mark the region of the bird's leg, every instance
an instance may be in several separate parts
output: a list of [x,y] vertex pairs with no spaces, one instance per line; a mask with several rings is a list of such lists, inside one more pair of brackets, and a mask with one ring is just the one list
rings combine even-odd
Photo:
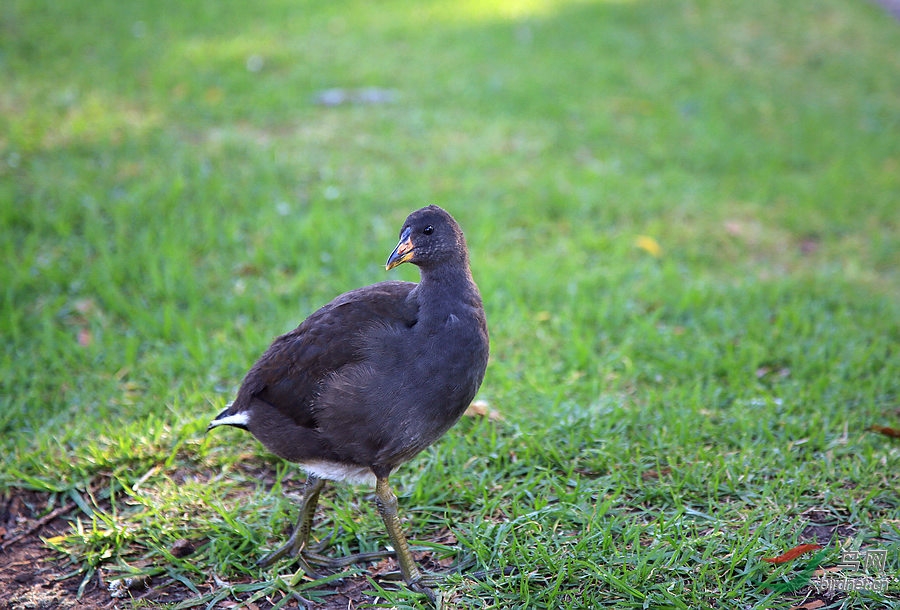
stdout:
[[257,564],[263,567],[269,567],[284,556],[290,556],[296,559],[301,565],[306,573],[313,578],[320,577],[310,565],[337,569],[355,563],[360,563],[380,559],[392,553],[382,551],[356,554],[338,558],[329,558],[318,554],[327,543],[312,549],[308,546],[314,515],[320,493],[326,482],[310,474],[304,488],[303,500],[300,507],[298,521],[292,534],[287,542],[259,560]]
[[376,486],[376,503],[395,551],[403,579],[411,589],[426,595],[434,602],[436,594],[428,587],[424,585],[432,579],[424,579],[422,574],[413,558],[406,539],[402,531],[398,511],[398,504],[397,499],[390,487],[387,476],[377,477]]
[[[306,548],[311,530],[314,515],[320,493],[326,482],[310,474],[304,488],[304,495],[297,524],[292,534],[287,542],[258,561],[258,566],[269,567],[284,556],[289,555],[300,558]],[[304,568],[309,567],[304,564]]]

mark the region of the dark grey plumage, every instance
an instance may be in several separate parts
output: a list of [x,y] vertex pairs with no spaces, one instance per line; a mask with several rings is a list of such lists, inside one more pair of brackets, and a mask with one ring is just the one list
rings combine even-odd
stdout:
[[488,361],[488,331],[480,294],[471,274],[464,235],[452,216],[435,205],[410,213],[401,231],[399,243],[388,259],[387,269],[409,261],[420,268],[421,282],[387,281],[347,292],[315,312],[294,330],[277,338],[247,374],[234,401],[209,426],[230,425],[247,429],[274,454],[299,464],[311,475],[299,525],[288,550],[280,549],[275,554],[303,554],[306,542],[312,510],[308,496],[318,495],[322,479],[376,482],[376,495],[408,585],[416,586],[421,577],[402,538],[395,510],[385,509],[393,496],[386,481],[391,472],[442,436],[460,417],[480,387]]

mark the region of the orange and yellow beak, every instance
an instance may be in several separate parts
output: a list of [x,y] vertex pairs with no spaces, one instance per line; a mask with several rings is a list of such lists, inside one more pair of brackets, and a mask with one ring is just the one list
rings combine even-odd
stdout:
[[390,255],[386,264],[386,270],[390,270],[403,263],[410,261],[414,255],[414,250],[411,238],[411,230],[408,226],[401,235],[399,243]]

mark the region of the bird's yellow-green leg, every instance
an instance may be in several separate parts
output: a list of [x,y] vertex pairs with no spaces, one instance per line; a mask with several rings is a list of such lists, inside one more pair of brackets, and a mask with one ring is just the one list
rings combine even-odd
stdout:
[[[320,577],[311,566],[315,566],[336,569],[352,564],[376,560],[392,554],[388,552],[378,552],[362,553],[336,558],[329,558],[318,554],[322,547],[312,550],[309,546],[309,538],[311,533],[313,519],[318,501],[319,495],[326,482],[310,474],[304,488],[303,500],[300,508],[298,521],[292,534],[286,543],[260,559],[257,564],[263,567],[269,567],[283,557],[289,556],[297,560],[303,568],[306,574],[314,578]],[[321,547],[328,546],[326,541]]]
[[313,518],[320,493],[326,482],[310,474],[307,480],[304,490],[304,495],[297,524],[292,534],[286,543],[265,556],[258,561],[258,565],[265,567],[271,566],[278,560],[287,555],[302,559],[304,569],[309,568],[302,556],[307,546],[312,526]]
[[387,477],[378,477],[376,483],[376,503],[395,551],[403,579],[412,590],[425,594],[433,601],[437,598],[433,590],[426,585],[433,585],[433,578],[423,576],[413,558],[406,539],[402,531],[398,511],[398,504],[397,499],[390,487]]

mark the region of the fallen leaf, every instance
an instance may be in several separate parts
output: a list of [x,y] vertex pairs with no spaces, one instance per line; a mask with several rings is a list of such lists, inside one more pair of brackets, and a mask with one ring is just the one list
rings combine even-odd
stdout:
[[755,373],[757,379],[763,379],[771,375],[776,376],[781,379],[785,379],[791,376],[791,369],[783,366],[773,366],[763,365],[758,368]]
[[218,87],[209,87],[204,93],[204,98],[207,103],[213,105],[220,103],[224,97],[224,93],[222,89]]
[[662,467],[659,471],[652,469],[642,472],[642,479],[644,480],[657,479],[663,476],[670,474],[671,469],[667,467]]
[[468,417],[486,417],[492,421],[499,421],[503,419],[499,412],[490,408],[490,404],[484,400],[476,400],[471,403],[465,412],[464,415]]
[[635,245],[639,248],[644,250],[653,256],[657,258],[661,257],[662,250],[660,245],[657,240],[650,236],[640,235],[635,239]]
[[792,606],[789,610],[814,610],[822,607],[826,604],[821,600],[813,600],[798,606]]
[[742,235],[744,232],[744,224],[738,221],[731,220],[724,222],[724,229],[729,235],[736,236]]
[[95,315],[98,309],[95,301],[90,298],[76,300],[73,305],[75,310],[84,315]]
[[181,558],[191,554],[195,551],[194,545],[188,539],[180,539],[171,546],[170,551],[174,557]]
[[478,400],[472,402],[469,406],[465,412],[465,415],[471,417],[478,417],[487,415],[489,408],[489,402],[482,400]]
[[819,248],[820,241],[817,237],[811,236],[803,239],[800,243],[800,249],[801,253],[807,255],[815,253]]
[[802,544],[791,549],[779,556],[772,558],[762,558],[762,561],[777,564],[785,563],[811,551],[822,549],[821,545],[813,544]]
[[894,438],[900,438],[900,430],[891,427],[875,425],[871,425],[870,430],[873,431],[878,432],[884,435]]

